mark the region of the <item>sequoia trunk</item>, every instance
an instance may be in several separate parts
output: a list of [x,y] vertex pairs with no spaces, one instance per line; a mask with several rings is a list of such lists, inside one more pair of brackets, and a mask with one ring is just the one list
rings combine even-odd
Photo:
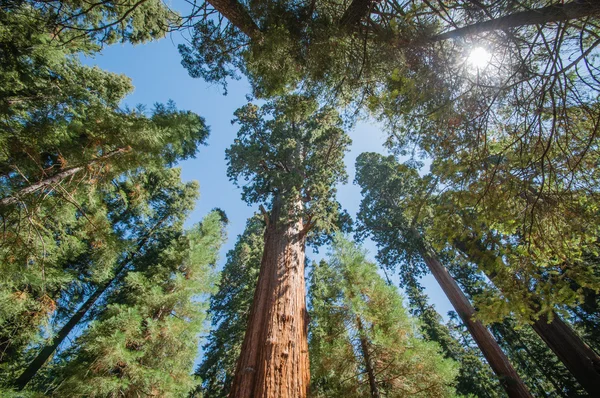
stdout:
[[259,276],[247,328],[229,397],[242,398],[248,397],[275,398],[301,398],[307,396],[310,378],[309,371],[307,332],[307,316],[305,294],[305,239],[302,220],[291,221],[285,216],[281,216],[282,203],[276,198],[274,202],[265,232],[264,249]]
[[[498,377],[502,386],[509,397],[532,397],[526,386],[520,378],[488,329],[479,321],[475,321],[473,317],[475,310],[466,297],[456,282],[434,254],[422,246],[420,250],[423,258],[428,267],[465,325],[494,372]],[[420,234],[416,230],[412,232],[416,237],[420,238]]]
[[214,8],[238,29],[250,38],[255,39],[259,39],[261,34],[260,30],[243,5],[236,0],[209,0],[208,3]]

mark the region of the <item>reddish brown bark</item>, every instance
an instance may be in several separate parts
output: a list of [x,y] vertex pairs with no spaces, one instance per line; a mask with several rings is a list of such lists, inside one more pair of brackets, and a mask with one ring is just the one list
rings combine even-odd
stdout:
[[[435,254],[430,251],[423,246],[420,251],[420,253],[428,267],[465,325],[494,372],[498,377],[502,386],[509,397],[532,397],[527,388],[490,332],[481,322],[473,319],[475,310],[466,297],[456,282],[441,263]],[[414,229],[413,234],[421,240],[418,232]]]
[[265,233],[265,243],[259,276],[245,336],[230,393],[230,397],[301,398],[307,396],[310,377],[309,371],[304,269],[305,263],[305,239],[302,220],[291,222],[280,216],[281,203],[275,199]]

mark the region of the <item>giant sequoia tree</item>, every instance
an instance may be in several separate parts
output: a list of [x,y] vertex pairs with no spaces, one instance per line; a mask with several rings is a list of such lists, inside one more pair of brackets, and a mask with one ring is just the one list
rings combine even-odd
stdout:
[[[305,96],[291,95],[270,102],[260,108],[251,103],[236,111],[236,121],[240,126],[236,142],[227,150],[228,174],[243,187],[243,198],[249,203],[260,203],[266,223],[263,258],[247,328],[230,394],[234,397],[264,396],[269,397],[303,397],[308,393],[309,375],[304,269],[306,239],[322,240],[324,234],[334,230],[340,219],[339,205],[335,200],[335,184],[346,178],[342,157],[351,141],[340,127],[341,121],[337,113],[330,109],[318,109],[317,102]],[[268,206],[268,211],[263,207],[263,203]]]

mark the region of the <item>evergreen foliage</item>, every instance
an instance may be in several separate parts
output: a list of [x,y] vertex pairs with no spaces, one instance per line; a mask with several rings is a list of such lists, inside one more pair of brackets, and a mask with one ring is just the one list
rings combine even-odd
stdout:
[[198,224],[184,234],[178,231],[158,236],[144,254],[133,261],[132,267],[107,300],[106,306],[86,331],[78,338],[69,354],[71,358],[64,371],[65,381],[60,384],[56,392],[61,396],[133,396],[146,394],[167,397],[179,397],[190,391],[194,384],[191,371],[197,352],[198,338],[203,329],[206,310],[204,302],[196,299],[213,292],[216,275],[214,269],[219,249],[224,239],[224,223],[221,212],[213,211]]
[[311,277],[310,301],[311,305],[311,330],[310,345],[313,395],[319,397],[346,396],[350,397],[381,396],[400,397],[404,396],[443,397],[454,396],[453,380],[456,374],[456,364],[440,354],[440,346],[432,342],[425,342],[415,334],[415,325],[402,305],[402,299],[394,287],[386,283],[377,273],[377,267],[366,259],[365,252],[353,243],[337,237],[329,260],[314,264]]

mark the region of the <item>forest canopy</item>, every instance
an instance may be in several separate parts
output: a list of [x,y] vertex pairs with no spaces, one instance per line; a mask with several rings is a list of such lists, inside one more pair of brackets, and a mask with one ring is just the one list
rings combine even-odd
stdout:
[[[593,0],[486,1],[370,0],[278,1],[213,0],[186,2],[177,10],[164,1],[1,0],[0,23],[0,395],[19,397],[449,397],[549,397],[600,396],[600,155],[600,3]],[[199,79],[225,93],[240,78],[248,94],[228,117],[236,133],[221,156],[226,173],[219,177],[216,163],[192,172],[198,180],[228,179],[254,214],[245,221],[226,197],[219,206],[198,216],[199,182],[189,180],[189,160],[214,153],[207,118],[224,118],[200,107],[180,110],[173,100],[132,106],[133,78],[90,65],[117,43],[130,53],[168,37],[177,43],[176,60],[188,80]],[[379,152],[366,152],[352,141],[366,123],[385,137]],[[454,311],[440,315],[427,281],[435,281]],[[351,176],[359,194],[340,195]],[[246,224],[240,234],[227,244],[228,230]],[[192,94],[198,99],[219,94],[206,88]],[[181,83],[176,91],[191,92],[192,83]],[[344,208],[354,199],[356,215]]]

